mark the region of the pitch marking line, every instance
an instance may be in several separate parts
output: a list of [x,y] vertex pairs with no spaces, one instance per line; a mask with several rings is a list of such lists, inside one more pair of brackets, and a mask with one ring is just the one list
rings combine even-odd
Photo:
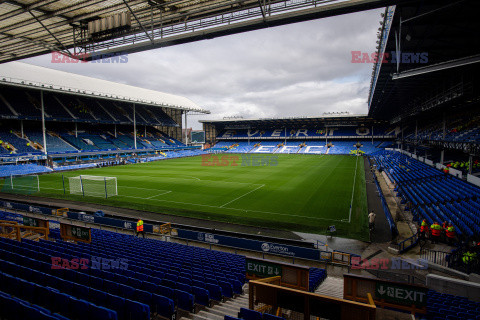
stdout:
[[[342,222],[342,220],[330,219],[326,218],[314,217],[299,215],[271,212],[255,210],[249,210],[227,207],[223,207],[201,204],[195,203],[191,203],[176,201],[160,199],[155,199],[151,198],[150,201],[163,202],[182,204],[196,206],[200,206],[220,209],[226,209],[244,212],[255,212],[268,214],[272,215],[287,216],[294,217],[298,217],[306,219],[319,220],[324,220],[338,222]],[[126,197],[146,200],[148,198],[119,195],[115,197]],[[62,189],[43,187],[43,189],[48,189],[62,191],[64,190]],[[159,196],[158,194],[153,197]],[[152,188],[147,190],[153,190]],[[254,191],[256,190],[251,190]]]
[[[228,183],[248,185],[261,185],[259,184],[252,183],[246,182],[229,181],[219,180],[211,180],[201,179],[191,176],[191,178],[193,178],[199,181],[206,182],[224,183]],[[133,177],[147,177],[151,178],[153,177],[169,179],[182,180],[193,180],[191,179],[183,178],[179,178],[175,177],[158,175],[150,176],[130,175],[122,174],[122,176]],[[134,187],[129,187],[132,188],[136,188]]]
[[238,197],[226,203],[219,207],[221,208],[228,204],[229,204],[249,194],[265,186],[264,184],[263,184],[258,187]]
[[350,202],[349,216],[348,223],[352,222],[351,221],[351,218],[353,202],[354,197],[355,185],[357,172],[358,162],[358,155],[357,157],[355,171],[354,176],[352,192],[351,203]]
[[155,197],[167,194],[173,191],[167,191],[162,193],[146,198],[147,199],[151,199]]

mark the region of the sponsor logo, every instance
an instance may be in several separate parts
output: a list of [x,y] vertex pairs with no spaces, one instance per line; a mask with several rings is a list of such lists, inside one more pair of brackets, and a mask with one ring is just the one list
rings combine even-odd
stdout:
[[214,244],[218,244],[219,242],[219,240],[217,239],[215,239],[215,235],[213,234],[209,234],[205,233],[205,242],[213,243]]
[[79,219],[80,220],[82,221],[94,223],[95,221],[95,217],[90,215],[84,214],[80,214],[78,215]]
[[291,256],[295,256],[295,253],[290,251],[289,251],[288,247],[287,247],[280,245],[268,243],[263,243],[261,246],[262,250],[265,252],[269,252],[269,253],[285,255]]

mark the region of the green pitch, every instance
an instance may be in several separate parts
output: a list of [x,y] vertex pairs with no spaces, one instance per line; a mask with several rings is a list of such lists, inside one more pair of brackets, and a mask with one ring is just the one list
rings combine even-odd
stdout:
[[[36,195],[68,199],[191,217],[297,231],[316,233],[324,233],[329,225],[336,225],[338,236],[367,240],[368,236],[366,192],[363,157],[332,155],[277,155],[277,165],[257,166],[242,166],[242,155],[227,154],[228,158],[238,156],[237,166],[232,166],[230,160],[228,166],[202,166],[202,157],[172,159],[148,163],[50,174],[40,176],[40,191]],[[74,195],[70,195],[68,190],[68,177],[82,175],[117,177],[118,195],[107,199]],[[62,173],[65,177],[65,185],[67,194],[63,196]]]

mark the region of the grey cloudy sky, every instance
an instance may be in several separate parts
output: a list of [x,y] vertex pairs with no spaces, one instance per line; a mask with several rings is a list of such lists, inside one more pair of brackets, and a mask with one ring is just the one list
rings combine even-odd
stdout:
[[363,12],[277,27],[134,54],[128,55],[128,63],[122,64],[65,64],[51,63],[51,55],[27,59],[24,62],[151,89],[185,96],[211,111],[212,115],[190,116],[188,125],[201,130],[198,119],[220,119],[226,116],[241,116],[245,118],[305,116],[319,116],[326,112],[348,111],[355,114],[368,112],[367,101],[372,65],[351,63],[351,51],[375,52],[376,34],[383,9]]

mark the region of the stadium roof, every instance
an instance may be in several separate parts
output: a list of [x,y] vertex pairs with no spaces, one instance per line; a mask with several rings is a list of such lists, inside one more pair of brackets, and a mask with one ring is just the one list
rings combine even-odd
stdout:
[[184,97],[175,95],[114,82],[61,71],[19,62],[9,62],[11,63],[0,64],[0,84],[9,85],[20,86],[51,91],[68,93],[100,98],[161,107],[173,108],[204,113],[210,113],[209,111],[201,108],[192,101]]
[[[399,5],[387,8],[379,42],[378,51],[380,58],[384,52],[390,55],[383,64],[380,59],[374,66],[368,100],[370,117],[388,119],[395,123],[422,114],[427,114],[433,110],[447,112],[454,107],[461,107],[480,103],[480,79],[478,75],[480,71],[480,20],[478,16],[480,1],[476,0],[453,1],[449,0],[441,0],[433,2],[420,4],[414,3]],[[413,55],[420,56],[420,60],[412,60]],[[396,52],[401,52],[400,59],[396,57]]]
[[314,117],[300,117],[278,118],[267,118],[251,119],[233,118],[217,120],[199,120],[199,122],[206,124],[210,124],[221,127],[242,128],[246,128],[258,126],[268,127],[291,126],[296,127],[309,126],[342,125],[351,125],[360,123],[370,123],[383,122],[370,118],[366,115],[362,114],[357,115],[351,114],[332,113]]
[[[249,0],[70,0],[2,0],[0,4],[0,63],[11,61],[55,51],[60,51],[70,56],[98,53],[129,53],[205,39],[263,28],[377,8],[396,3],[411,2],[415,0],[273,0],[267,1]],[[113,21],[111,26],[107,20],[117,14],[126,14],[130,23],[121,24],[119,29]],[[102,25],[101,32],[91,31],[88,24]]]

